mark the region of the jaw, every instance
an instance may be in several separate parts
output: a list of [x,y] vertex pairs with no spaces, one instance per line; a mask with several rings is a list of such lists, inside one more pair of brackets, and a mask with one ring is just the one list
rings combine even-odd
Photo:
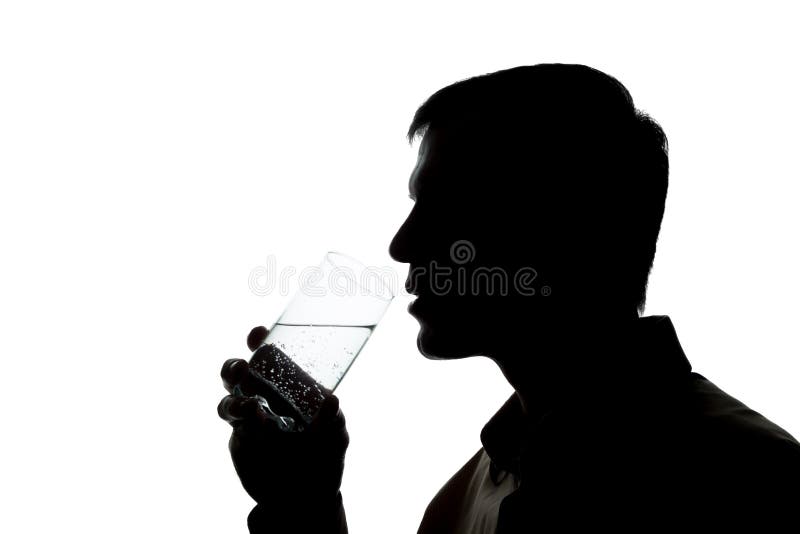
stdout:
[[431,360],[448,360],[465,358],[482,354],[474,328],[468,327],[455,328],[451,326],[439,325],[433,327],[420,321],[420,328],[417,338],[417,348],[422,355]]

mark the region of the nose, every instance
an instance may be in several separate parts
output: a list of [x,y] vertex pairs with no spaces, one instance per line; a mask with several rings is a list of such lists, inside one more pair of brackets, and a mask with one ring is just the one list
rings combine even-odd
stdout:
[[409,216],[400,227],[393,238],[389,246],[389,254],[395,261],[403,263],[411,263],[410,252],[410,240],[411,216]]
[[412,263],[416,260],[425,256],[430,236],[430,225],[425,222],[425,218],[418,202],[415,203],[404,222],[397,231],[389,246],[389,254],[395,261],[403,263]]

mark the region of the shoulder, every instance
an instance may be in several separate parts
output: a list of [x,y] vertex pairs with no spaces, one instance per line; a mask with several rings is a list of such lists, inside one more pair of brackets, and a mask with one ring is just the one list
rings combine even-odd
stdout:
[[800,445],[790,433],[758,412],[752,409],[717,386],[702,375],[692,372],[690,375],[688,400],[692,418],[705,432],[708,438],[712,438],[731,440],[735,443],[744,442],[750,447],[759,446],[791,451],[795,449],[800,450]]
[[721,479],[733,478],[754,485],[751,489],[756,490],[755,486],[793,480],[796,486],[800,480],[800,444],[789,432],[718,387],[703,376],[696,373],[691,373],[689,392],[690,424],[689,439],[698,455],[710,467],[716,466]]
[[470,497],[476,490],[477,481],[487,473],[490,460],[484,449],[480,448],[441,488],[426,508],[418,533],[453,531],[453,525],[458,523],[471,503]]
[[451,508],[460,506],[466,494],[468,494],[476,478],[483,475],[488,469],[489,459],[484,449],[480,448],[441,488],[432,500],[427,509],[426,516],[435,513],[442,508]]
[[664,441],[655,447],[667,467],[662,474],[669,490],[665,496],[693,510],[697,520],[720,525],[741,520],[767,522],[792,516],[800,499],[800,443],[786,430],[726,392],[700,374],[691,373],[684,393],[680,395],[680,408],[671,412],[677,416],[664,427]]

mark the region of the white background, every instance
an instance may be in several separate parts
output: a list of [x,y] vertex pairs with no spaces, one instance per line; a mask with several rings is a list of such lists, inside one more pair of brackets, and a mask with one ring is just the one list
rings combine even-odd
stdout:
[[[377,2],[4,2],[0,11],[0,287],[3,372],[1,468],[2,532],[246,532],[245,516],[253,504],[238,483],[227,452],[228,426],[215,415],[222,392],[218,371],[226,357],[246,357],[245,336],[252,326],[271,323],[287,301],[285,295],[256,296],[248,288],[248,274],[272,255],[278,268],[316,264],[326,249],[343,250],[373,265],[389,265],[387,244],[410,208],[405,183],[417,153],[403,138],[415,108],[433,91],[462,78],[513,66],[553,61],[586,63],[619,78],[669,134],[672,174],[666,215],[651,283],[647,314],[670,314],[694,369],[795,435],[800,435],[798,271],[798,126],[797,13],[786,3],[670,3],[655,9],[642,2],[476,3],[398,2],[390,9]],[[352,533],[413,532],[436,490],[479,446],[478,432],[511,391],[489,361],[428,362],[415,349],[416,322],[404,312],[409,296],[399,296],[338,392],[352,436],[343,491]]]

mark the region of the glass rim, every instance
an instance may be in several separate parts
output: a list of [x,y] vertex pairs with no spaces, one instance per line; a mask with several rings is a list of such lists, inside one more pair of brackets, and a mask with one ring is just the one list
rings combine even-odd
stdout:
[[[325,253],[324,260],[335,268],[343,269],[348,267],[348,263],[356,267],[357,271],[362,272],[369,267],[350,255],[336,251],[330,250]],[[372,290],[361,283],[361,279],[356,281],[360,289],[370,296],[390,303],[396,295],[393,293],[392,288],[379,277],[373,277],[379,285],[380,283],[380,289],[385,290],[387,297],[380,293]],[[344,261],[336,261],[337,258],[340,258]]]

